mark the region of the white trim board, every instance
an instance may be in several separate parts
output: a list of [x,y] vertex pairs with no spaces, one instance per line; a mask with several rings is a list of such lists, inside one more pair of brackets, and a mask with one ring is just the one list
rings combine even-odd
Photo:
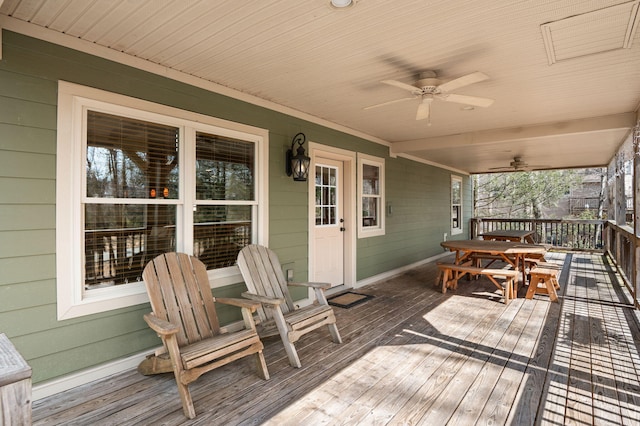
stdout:
[[364,286],[376,283],[383,280],[387,280],[403,273],[407,271],[425,264],[437,261],[438,259],[452,254],[449,252],[445,252],[440,254],[426,258],[416,262],[373,276],[364,279],[357,282],[354,288],[360,288]]
[[139,353],[126,358],[121,359],[54,379],[49,381],[34,385],[32,391],[32,400],[36,401],[91,382],[105,378],[112,375],[136,368],[139,363],[143,361],[148,354],[153,353],[152,348],[143,353]]

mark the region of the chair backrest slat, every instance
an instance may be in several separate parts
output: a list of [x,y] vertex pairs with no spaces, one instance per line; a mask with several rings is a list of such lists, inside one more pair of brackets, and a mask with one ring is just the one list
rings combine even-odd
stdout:
[[[241,250],[238,257],[238,264],[246,283],[249,292],[269,297],[282,298],[286,300],[286,305],[281,305],[281,310],[285,313],[295,310],[294,305],[287,288],[287,284],[283,274],[279,260],[275,252],[263,246],[257,245],[248,245]],[[266,311],[259,307],[259,314],[262,319],[270,319],[271,315]]]
[[150,299],[152,308],[155,315],[172,323],[180,325],[180,330],[178,334],[178,342],[180,346],[196,342],[219,333],[219,324],[215,311],[214,302],[204,264],[194,257],[183,253],[172,252],[158,256],[147,264],[143,272],[143,277]]

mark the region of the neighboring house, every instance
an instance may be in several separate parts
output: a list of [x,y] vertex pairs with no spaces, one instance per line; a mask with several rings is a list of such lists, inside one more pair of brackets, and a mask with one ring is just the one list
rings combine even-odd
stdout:
[[[5,30],[2,35],[0,70],[0,332],[6,333],[33,369],[36,397],[134,366],[161,343],[141,317],[150,310],[143,285],[138,280],[140,269],[152,255],[171,249],[198,254],[208,265],[214,295],[237,296],[246,288],[234,263],[238,247],[250,242],[271,246],[295,280],[330,280],[335,291],[365,285],[441,255],[440,241],[444,238],[466,238],[471,209],[470,176],[388,154],[390,148],[326,126],[323,122],[305,121],[272,108],[258,106],[209,90]],[[311,158],[309,181],[297,183],[285,174],[285,154],[297,132],[306,134],[305,150]],[[221,311],[226,324],[238,320],[229,312]],[[298,303],[308,303],[309,294],[297,293]]]
[[[579,182],[571,187],[569,193],[562,197],[555,206],[548,206],[543,211],[544,218],[580,218],[586,215],[597,219],[602,181],[602,174],[606,175],[606,169],[590,168],[592,169],[580,169],[575,171],[579,176]],[[604,198],[603,214],[606,214],[607,209],[605,196]]]
[[[603,179],[606,179],[606,169],[584,169],[579,171],[582,175],[580,184],[572,187],[569,195],[565,197],[560,201],[567,203],[567,212],[565,216],[569,215],[573,217],[579,217],[587,212],[592,217],[597,218],[601,195]],[[607,202],[603,192],[602,203]],[[603,212],[606,212],[608,206],[603,206]]]

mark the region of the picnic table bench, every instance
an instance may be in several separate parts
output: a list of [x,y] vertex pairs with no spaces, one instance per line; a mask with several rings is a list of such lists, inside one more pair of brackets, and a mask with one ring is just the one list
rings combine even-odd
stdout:
[[548,294],[550,301],[557,302],[558,300],[557,291],[560,287],[558,279],[561,270],[559,266],[551,263],[542,263],[544,264],[539,264],[530,270],[530,275],[531,277],[528,289],[525,297],[531,300],[536,293]]
[[[467,274],[472,275],[481,275],[486,276],[502,291],[504,302],[507,305],[511,299],[516,297],[516,291],[515,282],[520,272],[513,269],[507,269],[487,268],[472,266],[468,263],[464,264],[438,263],[437,265],[442,274],[442,292],[446,294],[447,288],[456,289],[458,280]],[[504,277],[504,283],[499,283],[496,277]]]

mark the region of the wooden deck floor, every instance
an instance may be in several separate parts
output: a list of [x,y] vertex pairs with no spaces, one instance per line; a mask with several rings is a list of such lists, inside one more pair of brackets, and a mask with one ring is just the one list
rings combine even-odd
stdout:
[[291,368],[278,339],[265,339],[265,354],[272,379],[264,382],[255,375],[250,361],[241,360],[207,374],[191,386],[198,418],[188,421],[183,415],[172,375],[145,377],[132,370],[34,403],[33,424],[125,425],[130,424],[178,425],[185,424],[227,425],[236,424],[304,425],[327,424],[521,425],[536,424],[555,425],[640,424],[640,335],[636,312],[630,306],[603,256],[577,253],[553,253],[555,261],[563,263],[561,303],[550,303],[544,294],[527,301],[521,297],[505,306],[487,279],[460,283],[457,291],[443,295],[433,287],[436,271],[434,265],[425,265],[400,276],[356,290],[375,297],[351,309],[335,308],[344,344],[333,344],[326,329],[309,334],[297,344],[303,368]]

